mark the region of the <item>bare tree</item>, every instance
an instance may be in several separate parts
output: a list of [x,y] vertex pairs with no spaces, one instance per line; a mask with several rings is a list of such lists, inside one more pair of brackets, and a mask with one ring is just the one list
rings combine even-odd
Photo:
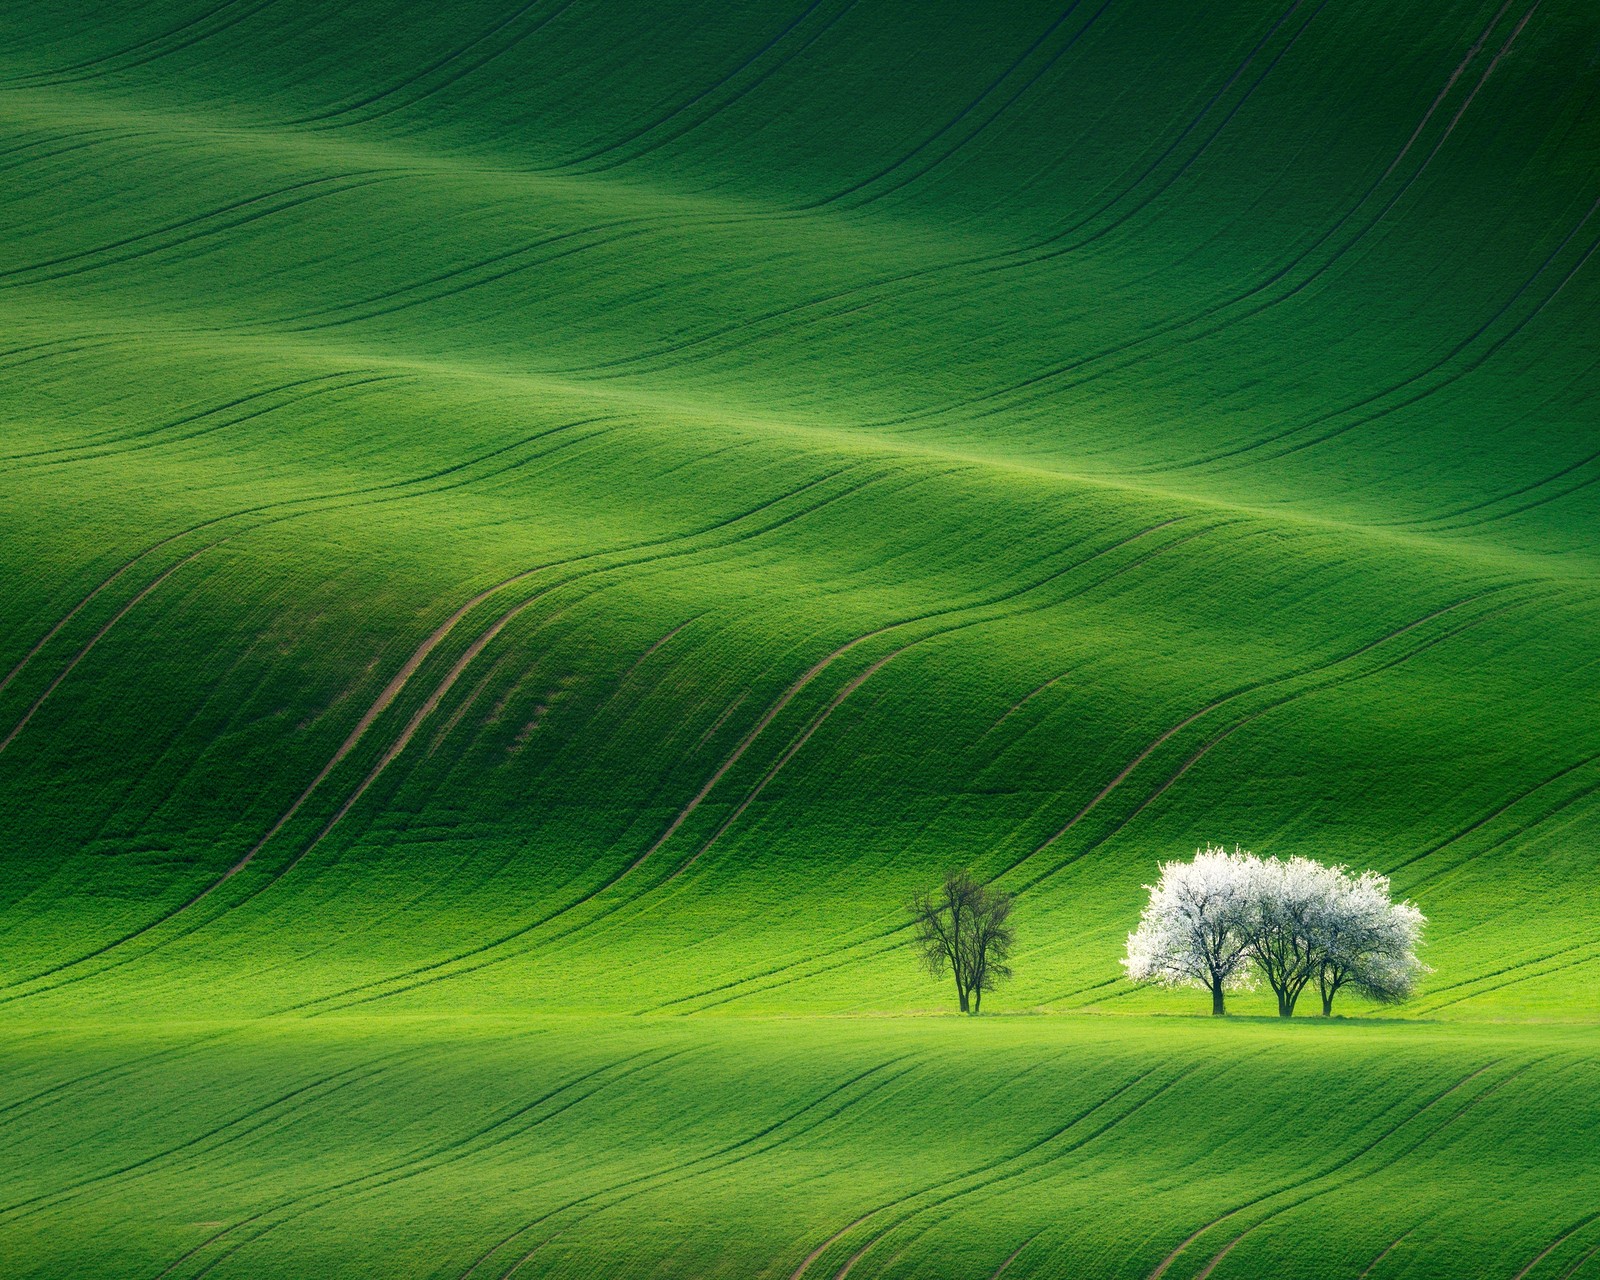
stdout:
[[913,919],[916,944],[929,975],[940,978],[948,971],[954,978],[960,1011],[975,1014],[980,1010],[982,994],[1012,975],[1007,961],[1014,942],[1014,928],[1010,921],[1012,895],[988,889],[963,869],[949,869],[935,888],[917,892],[908,907]]
[[1010,920],[1013,895],[979,886],[975,909],[971,914],[968,935],[968,955],[965,967],[968,976],[972,1015],[980,1012],[983,993],[994,989],[998,983],[1013,976],[1008,961],[1015,939],[1014,927]]

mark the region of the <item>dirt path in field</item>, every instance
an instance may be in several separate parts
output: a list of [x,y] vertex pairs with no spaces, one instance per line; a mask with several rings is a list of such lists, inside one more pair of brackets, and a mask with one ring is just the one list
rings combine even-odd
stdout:
[[830,1247],[852,1231],[872,1218],[878,1211],[874,1210],[843,1227],[814,1248],[791,1274],[788,1280],[802,1280],[811,1265]]

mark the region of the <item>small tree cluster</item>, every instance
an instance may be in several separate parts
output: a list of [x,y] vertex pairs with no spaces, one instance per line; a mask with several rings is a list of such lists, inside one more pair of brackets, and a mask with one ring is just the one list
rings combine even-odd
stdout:
[[912,916],[916,944],[926,968],[936,979],[948,971],[954,978],[960,1011],[976,1015],[980,1011],[982,995],[1012,974],[1007,962],[1014,942],[1014,929],[1010,921],[1013,896],[978,883],[965,870],[948,870],[936,888],[915,894],[908,908]]
[[1327,1017],[1337,993],[1346,987],[1375,1002],[1394,1003],[1410,998],[1427,969],[1416,956],[1426,918],[1410,901],[1393,902],[1387,877],[1368,871],[1358,875],[1302,857],[1283,860],[1213,846],[1197,852],[1192,861],[1164,863],[1137,928],[1129,937],[1124,965],[1131,981],[1206,988],[1212,993],[1212,1013],[1222,1015],[1226,991],[1247,989],[1262,981],[1276,994],[1280,1017],[1290,1017],[1302,992],[1315,982]]

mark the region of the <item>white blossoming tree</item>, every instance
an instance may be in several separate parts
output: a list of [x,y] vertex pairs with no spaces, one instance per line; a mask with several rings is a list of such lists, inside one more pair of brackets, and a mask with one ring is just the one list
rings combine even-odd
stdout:
[[1321,973],[1323,924],[1330,916],[1328,905],[1335,895],[1335,873],[1314,860],[1296,856],[1287,860],[1251,858],[1242,870],[1249,883],[1245,892],[1248,903],[1245,914],[1246,953],[1253,967],[1276,995],[1280,1017],[1291,1017],[1300,994]]
[[1248,917],[1251,855],[1236,850],[1233,854],[1218,846],[1198,851],[1192,861],[1162,863],[1159,883],[1146,887],[1150,896],[1137,929],[1129,936],[1124,966],[1131,981],[1206,988],[1212,993],[1212,1014],[1224,1015],[1226,991],[1249,988],[1251,980],[1246,951],[1249,940],[1244,928]]
[[1420,978],[1431,970],[1416,956],[1427,919],[1411,901],[1392,902],[1388,878],[1370,870],[1354,876],[1341,867],[1330,868],[1328,891],[1316,929],[1318,955],[1317,978],[1324,1016],[1331,1016],[1334,997],[1347,985],[1361,996],[1378,1003],[1399,1003],[1414,994]]
[[1395,1003],[1413,996],[1421,977],[1431,971],[1416,957],[1426,919],[1412,902],[1392,902],[1388,878],[1372,871],[1354,875],[1341,866],[1329,867],[1307,857],[1260,858],[1244,850],[1207,846],[1189,862],[1163,863],[1137,929],[1129,935],[1124,967],[1133,982],[1206,988],[1212,992],[1212,1014],[1223,1015],[1227,991],[1249,989],[1259,977],[1275,992],[1280,1017],[1291,1017],[1301,994],[1314,982],[1322,997],[1322,1014],[1330,1016],[1335,996],[1346,987],[1377,1003]]

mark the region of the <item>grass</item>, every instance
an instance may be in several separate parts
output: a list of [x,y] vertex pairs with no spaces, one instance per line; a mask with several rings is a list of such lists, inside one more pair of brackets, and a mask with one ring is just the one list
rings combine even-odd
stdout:
[[[1595,1271],[1592,1082],[1600,761],[1595,367],[1594,19],[1579,3],[1132,5],[666,4],[118,3],[0,13],[0,993],[6,1254],[19,1274],[474,1275],[526,1274],[789,1275],[820,1244],[806,1275],[1149,1275],[1193,1231],[1164,1274],[1581,1277]],[[1116,963],[1155,863],[1213,839],[1382,869],[1430,915],[1431,981],[1397,1016],[1322,1024],[1190,1019],[1203,997],[1128,989]],[[1017,978],[978,1026],[924,1016],[947,1003],[901,949],[904,898],[952,858],[1019,894]]]
[[5,1179],[7,1238],[45,1274],[142,1274],[219,1275],[368,1275],[410,1255],[418,1274],[588,1273],[669,1271],[698,1275],[833,1275],[855,1259],[851,1273],[988,1275],[1010,1255],[1023,1274],[1058,1274],[1064,1259],[1107,1276],[1200,1275],[1220,1257],[1238,1274],[1355,1275],[1391,1246],[1411,1273],[1452,1272],[1469,1253],[1482,1274],[1514,1274],[1543,1251],[1548,1275],[1594,1256],[1587,1142],[1596,1122],[1593,1030],[1380,1022],[1282,1027],[1273,1020],[994,1018],[975,1026],[955,1019],[621,1019],[549,1017],[318,1020],[314,1022],[27,1029],[7,1050],[7,1065],[28,1095],[6,1115],[6,1139],[35,1156]]

